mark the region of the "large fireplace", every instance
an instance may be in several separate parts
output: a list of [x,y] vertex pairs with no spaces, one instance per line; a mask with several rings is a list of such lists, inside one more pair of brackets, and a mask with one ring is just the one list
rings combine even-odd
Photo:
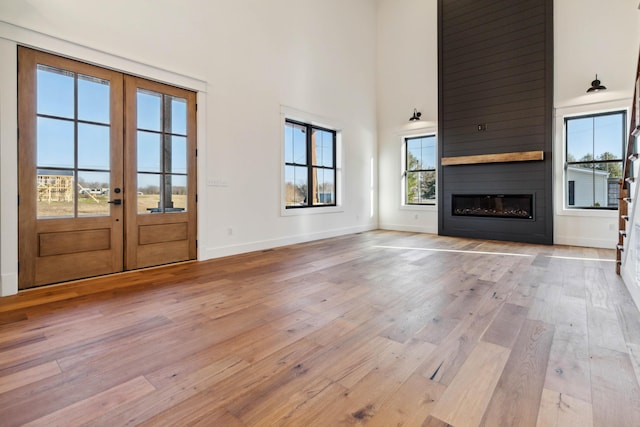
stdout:
[[553,244],[554,207],[553,183],[554,63],[553,0],[528,0],[524,2],[485,0],[438,0],[438,147],[439,163],[437,173],[438,234],[447,236],[541,244]]
[[533,198],[532,194],[459,194],[452,194],[452,216],[459,216],[526,219],[530,220],[534,218]]

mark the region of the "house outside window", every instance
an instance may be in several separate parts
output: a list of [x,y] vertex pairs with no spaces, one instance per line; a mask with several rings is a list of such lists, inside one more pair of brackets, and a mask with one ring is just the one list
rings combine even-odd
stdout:
[[571,208],[604,209],[616,209],[618,198],[618,181],[622,178],[623,166],[623,155],[625,135],[626,115],[625,111],[618,111],[608,113],[585,115],[565,118],[566,146],[565,185],[567,189],[566,205]]
[[405,159],[404,176],[404,190],[405,198],[404,203],[407,205],[435,205],[436,201],[436,186],[437,182],[436,169],[437,160],[436,151],[436,135],[424,135],[422,136],[405,137],[404,142],[404,155]]
[[287,209],[329,206],[336,206],[336,131],[293,120],[286,119],[284,132],[285,178],[285,205]]

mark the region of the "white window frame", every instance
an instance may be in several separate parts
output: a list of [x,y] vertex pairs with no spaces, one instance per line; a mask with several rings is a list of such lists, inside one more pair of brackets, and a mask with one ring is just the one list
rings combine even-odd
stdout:
[[554,132],[554,172],[553,176],[554,184],[554,198],[555,214],[559,216],[593,217],[608,218],[612,218],[616,219],[618,215],[618,209],[593,209],[570,207],[568,205],[568,189],[566,184],[566,173],[565,169],[566,159],[566,136],[565,119],[579,117],[589,115],[625,111],[627,122],[624,129],[628,132],[630,116],[629,106],[631,103],[631,99],[625,99],[573,106],[563,107],[558,107],[555,109]]
[[432,211],[437,212],[439,188],[439,181],[438,164],[436,164],[436,190],[434,203],[426,204],[407,204],[406,199],[406,139],[427,136],[435,136],[436,140],[435,149],[436,162],[439,158],[438,151],[438,137],[437,127],[433,126],[424,126],[401,132],[398,136],[400,151],[400,162],[399,166],[400,186],[400,209],[414,211]]
[[[342,129],[345,127],[337,120],[324,117],[310,113],[291,107],[281,105],[280,110],[280,156],[281,168],[280,185],[281,189],[280,204],[280,215],[284,217],[306,215],[312,215],[334,213],[339,213],[344,211],[342,204],[343,190],[343,171],[342,162],[343,156]],[[291,209],[286,209],[285,160],[284,146],[285,134],[284,136],[286,120],[291,120],[330,130],[335,131],[335,156],[336,162],[335,166],[336,174],[336,202],[335,206],[316,206],[307,208]]]

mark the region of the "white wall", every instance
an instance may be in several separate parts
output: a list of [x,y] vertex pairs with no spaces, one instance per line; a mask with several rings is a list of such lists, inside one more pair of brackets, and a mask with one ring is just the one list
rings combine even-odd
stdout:
[[[640,35],[640,12],[638,8],[638,0],[554,0],[554,63],[555,107],[572,106],[623,98],[632,97],[634,76],[637,64]],[[586,90],[597,73],[607,91],[595,94],[585,94]]]
[[[402,141],[405,136],[434,133],[437,129],[438,105],[437,72],[438,68],[437,25],[437,0],[380,0],[378,11],[378,77],[377,84],[378,92],[377,109],[378,113],[379,177],[379,228],[432,233],[437,233],[437,208],[433,206],[403,206],[401,189],[402,177]],[[422,121],[408,123],[415,107],[422,113]]]
[[[77,0],[1,0],[0,9],[0,111],[2,158],[0,162],[0,189],[2,245],[0,249],[1,291],[4,295],[15,292],[17,267],[16,196],[16,139],[14,130],[15,114],[15,45],[23,44],[198,90],[198,129],[199,259],[209,258],[375,228],[378,214],[370,211],[377,191],[371,165],[377,165],[376,104],[376,4],[370,0],[268,0],[111,0],[100,3]],[[342,207],[327,214],[281,216],[282,105],[340,127],[342,134]],[[227,186],[207,186],[209,181],[225,182]]]
[[618,242],[618,210],[610,210],[575,209],[567,207],[568,189],[563,178],[565,161],[565,130],[564,121],[566,117],[578,116],[586,114],[628,110],[631,103],[630,98],[600,102],[596,102],[607,95],[606,93],[591,94],[590,103],[569,107],[555,107],[554,132],[554,243],[561,244],[614,249]]
[[[401,165],[400,158],[401,136],[411,130],[407,120],[415,106],[423,112],[423,118],[433,127],[437,122],[437,0],[380,0],[378,11],[378,76],[379,214],[380,227],[393,229],[437,232],[437,214],[431,210],[414,211],[401,207],[400,184]],[[640,40],[640,13],[637,0],[554,0],[554,102],[556,117],[566,111],[576,111],[579,107],[584,113],[610,106],[611,102],[619,101],[618,105],[629,106],[633,90],[633,82]],[[562,130],[557,128],[554,137],[555,204],[554,243],[613,248],[617,241],[617,221],[615,212],[580,212],[563,210],[562,161]],[[608,90],[600,93],[586,95],[586,90],[597,73]]]
[[0,90],[0,237],[0,296],[14,293],[17,288],[17,273],[18,249],[17,224],[18,220],[17,209],[17,188],[15,184],[17,180],[17,146],[15,142],[17,138],[17,111],[15,107],[15,100],[17,96],[17,88],[15,83],[17,78],[17,70],[15,66],[17,55],[14,45],[0,38]]
[[[554,61],[555,109],[554,156],[554,204],[555,208],[554,243],[609,248],[615,248],[618,238],[618,228],[617,211],[601,212],[564,209],[564,189],[562,176],[564,160],[563,143],[563,116],[608,111],[630,107],[640,42],[640,13],[637,0],[555,0],[554,5]],[[596,75],[608,89],[602,92],[586,94],[586,90]]]

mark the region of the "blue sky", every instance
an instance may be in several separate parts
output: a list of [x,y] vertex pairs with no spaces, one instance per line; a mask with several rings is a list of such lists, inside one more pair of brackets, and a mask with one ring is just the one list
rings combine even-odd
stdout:
[[[75,101],[73,74],[39,65],[37,73],[37,114],[51,117],[38,117],[37,126],[37,157],[38,167],[74,168],[74,122],[65,119],[73,119],[75,115],[74,107]],[[104,172],[88,171],[79,173],[80,180],[91,182],[105,182],[104,186],[108,187],[110,164],[110,126],[109,82],[92,77],[79,75],[77,81],[78,151],[78,168],[99,170]],[[138,158],[138,172],[161,172],[161,136],[153,131],[160,132],[162,123],[162,95],[140,89],[137,96]],[[167,100],[170,104],[172,121],[170,132],[175,135],[169,135],[172,154],[171,169],[172,173],[187,174],[187,149],[186,131],[187,105],[184,99],[167,96]],[[152,185],[159,186],[160,176],[153,174],[139,174],[138,188]],[[174,175],[173,184],[179,186],[186,185],[186,177]]]
[[624,115],[618,114],[613,115],[604,115],[567,120],[567,154],[578,161],[588,154],[593,154],[596,159],[604,153],[609,152],[621,159],[623,156],[623,141],[624,129],[626,125],[623,121]]
[[437,162],[435,156],[436,150],[435,148],[436,140],[435,136],[423,136],[425,137],[411,138],[407,138],[407,149],[419,162],[417,169],[436,169]]

